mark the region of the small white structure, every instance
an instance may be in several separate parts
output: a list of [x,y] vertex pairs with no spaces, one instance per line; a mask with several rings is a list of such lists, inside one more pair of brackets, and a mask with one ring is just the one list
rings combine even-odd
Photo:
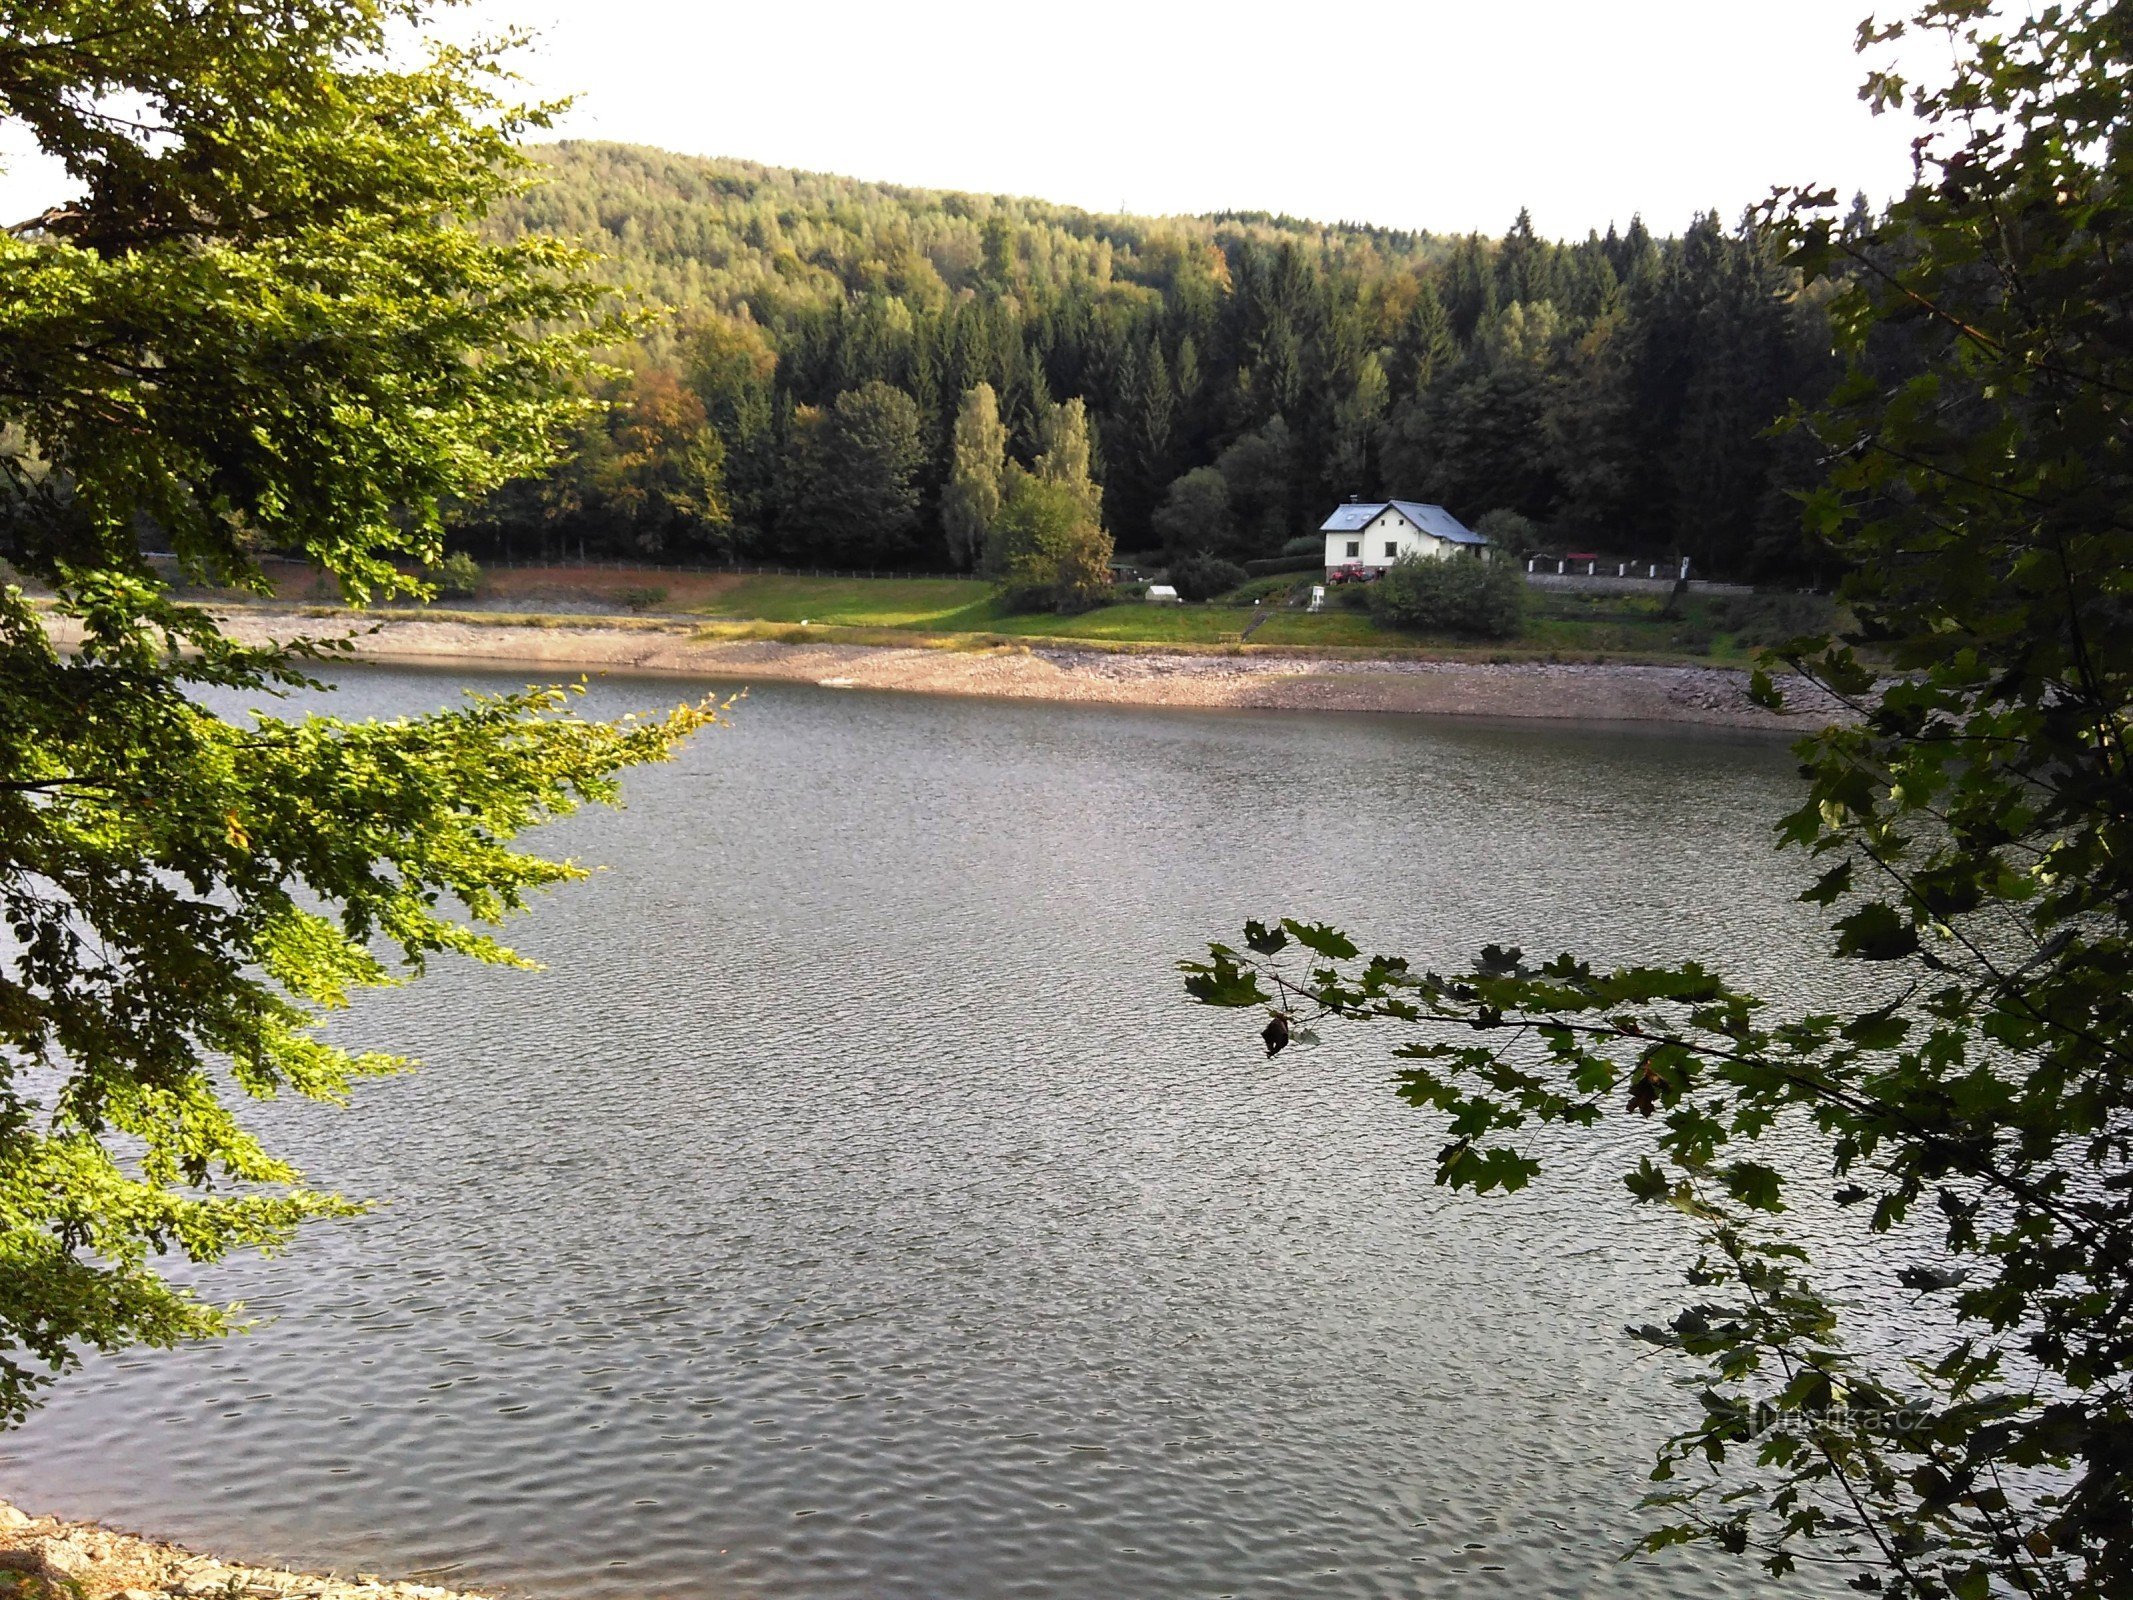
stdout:
[[1145,595],[1146,602],[1152,604],[1177,604],[1182,602],[1175,586],[1162,584],[1152,584],[1147,589]]
[[1380,570],[1406,558],[1447,559],[1457,556],[1487,557],[1489,540],[1467,528],[1440,505],[1400,501],[1368,502],[1352,499],[1336,509],[1320,528],[1325,538],[1325,566],[1329,572],[1346,567]]

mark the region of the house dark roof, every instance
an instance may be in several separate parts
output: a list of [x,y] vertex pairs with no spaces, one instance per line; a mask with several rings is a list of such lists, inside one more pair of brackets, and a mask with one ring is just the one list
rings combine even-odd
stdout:
[[1394,508],[1424,532],[1440,539],[1464,545],[1487,545],[1487,538],[1467,528],[1440,505],[1393,500],[1381,502],[1352,502],[1340,505],[1321,527],[1321,533],[1353,532],[1363,528],[1388,507]]

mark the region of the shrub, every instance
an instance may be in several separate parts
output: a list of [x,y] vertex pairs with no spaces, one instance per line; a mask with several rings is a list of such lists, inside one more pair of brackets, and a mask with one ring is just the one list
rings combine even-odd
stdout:
[[464,551],[450,553],[428,575],[440,598],[455,599],[473,598],[479,592],[483,575],[479,565]]
[[1509,562],[1454,557],[1446,559],[1407,559],[1396,564],[1366,590],[1369,609],[1379,620],[1404,629],[1494,639],[1510,639],[1520,633],[1527,589],[1521,573]]
[[1047,610],[1069,614],[1106,604],[1112,587],[1113,540],[1103,530],[1087,500],[1071,486],[1024,474],[1014,474],[994,529],[993,565],[1002,572],[1001,597],[1011,611]]
[[1498,508],[1485,513],[1474,525],[1476,531],[1490,540],[1492,546],[1500,556],[1523,557],[1538,549],[1542,540],[1542,530],[1533,520],[1518,512],[1507,508]]
[[1248,560],[1244,564],[1244,570],[1253,577],[1309,571],[1323,571],[1324,565],[1323,540],[1315,540],[1309,553]]
[[1162,539],[1166,550],[1177,552],[1230,547],[1237,541],[1228,485],[1221,472],[1212,467],[1200,467],[1175,480],[1150,519],[1154,530]]
[[1234,604],[1251,604],[1257,602],[1273,604],[1286,602],[1308,586],[1308,581],[1300,581],[1295,574],[1278,574],[1252,578],[1222,597]]
[[1801,636],[1830,632],[1835,622],[1833,603],[1825,596],[1781,592],[1767,594],[1710,596],[1705,603],[1704,612],[1713,627],[1734,633],[1742,645],[1760,647],[1776,646]]
[[1280,548],[1280,555],[1284,557],[1309,556],[1322,563],[1325,545],[1324,535],[1318,534],[1307,534],[1287,539]]
[[632,613],[641,612],[657,606],[668,598],[669,591],[665,586],[632,586],[621,591],[619,598]]
[[1247,580],[1244,568],[1203,551],[1173,562],[1169,569],[1170,581],[1182,599],[1189,601],[1207,601],[1236,588]]

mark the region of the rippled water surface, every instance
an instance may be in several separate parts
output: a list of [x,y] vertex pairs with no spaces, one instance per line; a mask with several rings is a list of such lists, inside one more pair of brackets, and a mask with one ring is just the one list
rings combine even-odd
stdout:
[[[1674,1227],[1625,1211],[1616,1153],[1569,1151],[1528,1194],[1478,1200],[1431,1186],[1432,1129],[1389,1096],[1384,1038],[1259,1060],[1250,1022],[1185,1005],[1171,963],[1250,916],[1289,911],[1343,922],[1378,947],[1449,962],[1494,939],[1629,958],[1719,949],[1759,983],[1786,985],[1787,932],[1807,925],[1766,827],[1793,784],[1781,746],[1704,734],[1347,718],[1149,713],[771,688],[669,768],[633,777],[627,811],[590,813],[547,831],[542,847],[607,865],[514,930],[541,974],[457,968],[361,1003],[348,1034],[425,1057],[423,1074],[370,1088],[352,1112],[274,1105],[265,1120],[319,1179],[388,1203],[363,1221],[314,1231],[290,1259],[232,1264],[207,1280],[266,1319],[247,1339],[94,1362],[0,1450],[0,1495],[251,1555],[346,1569],[427,1570],[570,1597],[1324,1596],[1750,1592],[1745,1570],[1681,1559],[1618,1566],[1651,1448],[1691,1404],[1663,1363],[1639,1360],[1618,1329],[1672,1303]],[[342,711],[383,713],[443,704],[460,680],[378,669],[345,676]],[[606,682],[591,697],[602,712],[655,704],[674,684]]]

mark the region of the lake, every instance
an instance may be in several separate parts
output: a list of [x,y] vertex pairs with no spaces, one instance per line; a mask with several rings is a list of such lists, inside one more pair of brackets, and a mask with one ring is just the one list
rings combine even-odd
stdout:
[[[204,1280],[263,1319],[247,1338],[93,1362],[0,1449],[0,1496],[182,1538],[228,1556],[490,1583],[576,1600],[925,1597],[1712,1595],[1755,1592],[1749,1567],[1694,1556],[1618,1565],[1654,1446],[1694,1408],[1684,1377],[1620,1332],[1676,1305],[1684,1223],[1628,1209],[1619,1147],[1566,1147],[1528,1193],[1475,1199],[1432,1186],[1436,1128],[1388,1093],[1390,1035],[1351,1034],[1265,1062],[1252,1018],[1188,1005],[1172,964],[1257,915],[1327,918],[1375,948],[1456,964],[1491,940],[1620,960],[1714,952],[1770,991],[1800,986],[1792,938],[1817,926],[1768,827],[1797,784],[1781,743],[1698,731],[1035,706],[772,686],[669,767],[632,776],[627,810],[587,812],[534,838],[606,870],[549,898],[511,934],[543,973],[443,966],[415,987],[364,998],[344,1035],[424,1057],[422,1074],[366,1088],[353,1111],[273,1104],[261,1119],[317,1180],[386,1203],[360,1222],[314,1229],[286,1260],[234,1262]],[[335,699],[344,714],[414,711],[512,679],[350,668]],[[588,701],[601,714],[659,704],[689,686],[604,680]]]

